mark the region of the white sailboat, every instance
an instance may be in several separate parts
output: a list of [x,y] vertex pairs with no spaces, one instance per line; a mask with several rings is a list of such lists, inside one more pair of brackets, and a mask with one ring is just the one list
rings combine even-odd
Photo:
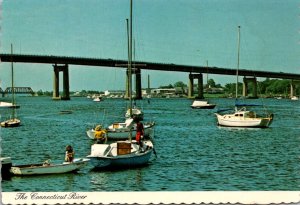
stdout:
[[[107,139],[112,140],[121,140],[128,139],[129,132],[132,132],[132,136],[136,134],[136,125],[131,117],[124,122],[115,122],[106,128],[105,127],[106,133],[106,135]],[[152,137],[154,133],[154,127],[155,123],[153,122],[147,122],[142,124],[144,124],[144,137]],[[92,129],[87,130],[87,136],[91,139],[95,139],[95,130],[94,128]]]
[[[132,140],[132,133],[130,130],[129,135],[129,140],[124,141],[120,141],[110,144],[95,144],[91,146],[91,154],[86,157],[92,160],[91,161],[95,168],[115,168],[119,169],[128,168],[132,168],[138,166],[145,165],[149,162],[152,152],[154,152],[154,148],[153,143],[149,140],[143,140],[141,144],[137,144],[135,140]],[[128,57],[129,85],[130,111],[130,116],[132,116],[132,0],[130,0],[130,29],[128,28],[128,19],[127,22],[127,29],[129,46],[128,53],[129,53]],[[128,31],[130,30],[130,34]]]
[[[265,116],[258,116],[258,114],[253,111],[250,111],[246,109],[246,105],[240,105],[236,104],[235,111],[234,113],[230,114],[226,114],[214,113],[217,117],[218,125],[222,126],[233,127],[242,127],[257,128],[257,127],[261,128],[268,127],[271,125],[273,118],[273,114],[268,114]],[[238,63],[236,75],[237,80],[236,83],[236,101],[238,98],[238,81],[239,61],[240,39],[240,25],[238,28]]]
[[[16,106],[13,106],[12,110],[12,114],[10,119],[7,120],[0,123],[0,126],[3,127],[17,127],[19,126],[21,122],[20,120],[16,118]],[[15,105],[15,99],[14,82],[14,76],[13,61],[12,57],[13,53],[13,47],[11,43],[11,72],[12,80],[11,78],[12,84],[12,105]]]

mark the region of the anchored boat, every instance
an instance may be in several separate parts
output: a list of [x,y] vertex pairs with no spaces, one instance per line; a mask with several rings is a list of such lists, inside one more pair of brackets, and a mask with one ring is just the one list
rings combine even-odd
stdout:
[[60,164],[52,164],[49,159],[43,163],[36,164],[20,165],[15,165],[11,167],[10,172],[15,175],[38,175],[51,174],[55,174],[66,173],[76,171],[80,169],[86,165],[89,160],[90,159],[79,158],[81,159],[76,159],[75,158],[73,162],[64,162]]

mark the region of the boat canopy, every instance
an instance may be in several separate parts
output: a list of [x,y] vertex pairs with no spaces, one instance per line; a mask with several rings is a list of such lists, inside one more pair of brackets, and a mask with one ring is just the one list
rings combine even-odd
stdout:
[[257,104],[248,104],[240,102],[239,103],[237,99],[235,102],[235,106],[238,107],[242,107],[255,106],[261,106],[263,105]]

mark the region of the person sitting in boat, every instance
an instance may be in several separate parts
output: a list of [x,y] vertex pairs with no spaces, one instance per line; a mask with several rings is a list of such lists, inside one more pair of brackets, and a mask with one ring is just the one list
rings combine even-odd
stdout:
[[136,119],[136,140],[139,145],[142,146],[142,139],[144,135],[144,127],[142,121],[141,123],[137,117]]
[[106,130],[104,129],[102,129],[102,125],[97,125],[95,129],[95,137],[97,144],[101,144],[105,143],[107,138],[106,137]]
[[68,162],[73,162],[74,157],[75,153],[73,150],[72,146],[71,145],[67,145],[66,148],[65,161]]

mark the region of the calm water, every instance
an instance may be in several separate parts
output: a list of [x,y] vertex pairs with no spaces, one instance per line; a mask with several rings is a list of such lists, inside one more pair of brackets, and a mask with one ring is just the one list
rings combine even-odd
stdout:
[[[156,124],[154,141],[158,159],[153,158],[148,166],[131,170],[113,171],[93,171],[90,165],[76,173],[46,176],[22,177],[13,177],[9,180],[2,181],[2,190],[6,192],[27,191],[170,191],[241,190],[300,190],[299,158],[300,154],[300,101],[264,99],[269,109],[275,113],[275,120],[269,129],[241,129],[219,128],[216,124],[216,119],[213,113],[216,110],[194,110],[190,108],[192,101],[185,99],[151,99],[149,105],[145,99],[137,104],[144,108],[146,120],[155,120]],[[119,99],[108,99],[100,103],[96,103],[87,98],[74,98],[70,101],[54,101],[46,97],[18,97],[17,101],[21,106],[17,113],[22,122],[22,126],[12,129],[1,129],[2,156],[8,156],[12,158],[14,164],[38,163],[50,159],[54,162],[59,162],[64,159],[65,145],[70,144],[74,147],[77,157],[86,157],[90,152],[91,140],[86,136],[85,131],[96,123],[107,125],[116,120],[120,120],[125,111],[126,101]],[[233,99],[212,99],[218,106],[223,108],[233,104]],[[1,110],[2,120],[10,114],[5,110]],[[58,114],[62,110],[72,110],[73,114]],[[251,100],[255,102],[261,100]]]

